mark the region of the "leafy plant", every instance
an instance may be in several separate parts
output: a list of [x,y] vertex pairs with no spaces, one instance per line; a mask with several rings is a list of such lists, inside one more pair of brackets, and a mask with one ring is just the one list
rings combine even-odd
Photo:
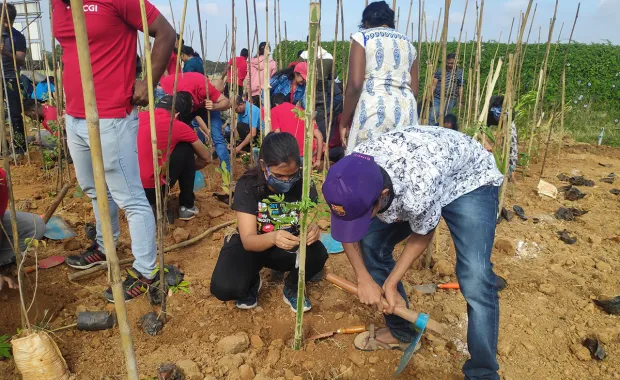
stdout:
[[187,294],[189,294],[191,293],[189,288],[190,282],[184,280],[177,285],[173,286],[170,287],[170,291],[175,294],[181,291]]
[[230,193],[230,180],[231,178],[230,173],[227,168],[225,162],[221,162],[221,163],[220,167],[216,168],[216,172],[220,174],[222,177],[222,188],[225,193]]
[[12,358],[11,351],[12,348],[9,342],[9,336],[7,335],[4,335],[0,336],[0,357],[7,358]]

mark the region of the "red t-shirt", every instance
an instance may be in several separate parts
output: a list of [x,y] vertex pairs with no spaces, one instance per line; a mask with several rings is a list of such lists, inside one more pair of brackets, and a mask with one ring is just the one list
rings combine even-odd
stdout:
[[[243,82],[247,75],[248,69],[248,65],[246,57],[236,57],[237,75],[238,83],[239,87],[243,85]],[[231,75],[231,70],[229,70],[227,76],[227,82],[230,83],[232,82]],[[232,66],[232,59],[229,59],[228,65]]]
[[6,179],[6,173],[4,169],[0,168],[0,217],[2,217],[5,213],[7,208],[8,200],[8,191]]
[[177,67],[177,55],[175,51],[173,50],[168,64],[167,69],[169,75],[174,75],[175,73],[175,67]]
[[[152,151],[149,112],[145,111],[138,114],[139,121],[139,125],[137,137],[137,143],[140,173],[140,177],[144,188],[155,188],[155,180]],[[155,123],[157,138],[157,144],[158,150],[162,152],[159,162],[159,166],[162,167],[168,155],[166,153],[168,138],[168,132],[170,124],[170,112],[163,109],[155,109]],[[198,139],[196,133],[187,124],[175,119],[172,126],[171,153],[177,144],[181,142],[195,143]],[[162,173],[160,180],[161,185],[165,184]]]
[[[299,148],[301,157],[304,157],[304,144],[305,122],[306,121],[298,119],[296,115],[293,111],[296,107],[292,104],[286,102],[271,109],[272,129],[275,130],[280,130],[280,132],[286,132],[292,134],[296,138]],[[313,140],[313,151],[316,150],[316,140]],[[317,123],[314,123],[314,129],[318,129]]]
[[[341,113],[337,118],[336,123],[331,128],[335,128],[330,139],[329,140],[328,145],[329,149],[337,147],[342,146],[342,141],[340,137],[339,126],[341,121],[342,115]],[[347,127],[347,129],[350,129],[352,124],[352,120]]]
[[55,135],[57,135],[57,132],[53,132],[49,126],[48,123],[50,121],[57,121],[57,109],[54,107],[48,105],[44,105],[42,106],[44,114],[42,125],[46,130]]
[[[84,8],[96,97],[99,118],[125,118],[133,109],[131,102],[136,74],[137,31],[142,29],[142,23],[139,0],[84,0]],[[53,33],[63,49],[63,59],[64,69],[63,82],[67,101],[66,114],[78,118],[85,118],[85,108],[71,8],[60,0],[52,0],[53,10]],[[161,14],[153,5],[146,1],[147,20],[150,25]]]
[[289,62],[288,68],[293,68],[300,62],[294,61],[290,63]]
[[[207,98],[207,92],[205,88],[205,76],[199,73],[193,72],[178,74],[177,92],[184,91],[191,93],[193,100],[193,111],[198,110],[201,106],[204,107],[204,103]],[[168,75],[160,79],[160,84],[165,93],[172,94],[174,85],[174,75]],[[217,102],[221,95],[221,93],[208,81],[208,97],[213,102]]]

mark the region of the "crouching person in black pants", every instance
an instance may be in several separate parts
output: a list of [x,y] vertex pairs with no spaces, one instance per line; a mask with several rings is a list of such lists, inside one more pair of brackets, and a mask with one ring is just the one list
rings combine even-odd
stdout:
[[[296,254],[300,240],[298,236],[298,213],[295,202],[302,201],[302,185],[300,165],[300,153],[295,137],[288,133],[271,133],[264,138],[260,151],[257,166],[244,174],[237,183],[232,208],[236,211],[238,232],[226,241],[220,253],[211,281],[211,293],[221,301],[236,300],[238,309],[251,309],[257,306],[259,293],[262,283],[259,271],[264,267],[283,272],[290,272],[284,281],[283,300],[292,310],[296,312],[298,272],[296,265]],[[306,279],[310,278],[321,271],[328,257],[326,249],[319,240],[320,234],[318,226],[314,224],[308,227],[307,238]],[[318,195],[315,187],[311,184],[310,197],[316,202]],[[309,300],[305,296],[304,303],[304,312],[312,309]]]
[[[175,105],[175,118],[173,123],[170,148],[171,152],[169,160],[169,177],[167,182],[170,187],[174,186],[178,181],[180,190],[179,199],[180,208],[179,215],[179,220],[190,220],[200,212],[194,204],[195,198],[193,190],[195,175],[195,171],[205,167],[210,159],[209,151],[200,140],[192,128],[177,119],[181,115],[190,114],[192,105],[191,94],[182,91],[177,93]],[[149,116],[149,112],[138,113],[139,125],[137,138],[138,154],[141,180],[148,200],[151,205],[156,204],[155,187],[155,180]],[[165,190],[165,168],[167,156],[168,133],[170,124],[173,97],[167,94],[159,102],[155,111],[155,124],[159,159],[160,177],[159,181],[163,194]]]

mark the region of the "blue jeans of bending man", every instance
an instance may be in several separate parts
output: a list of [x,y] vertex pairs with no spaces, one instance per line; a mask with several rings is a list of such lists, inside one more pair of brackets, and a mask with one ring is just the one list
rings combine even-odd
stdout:
[[[429,125],[433,126],[438,125],[440,118],[440,111],[441,109],[440,98],[434,98],[433,105],[430,110],[429,121]],[[446,100],[444,112],[444,116],[452,112],[452,110],[456,107],[457,99],[452,97],[450,98],[446,97]]]
[[221,167],[221,162],[225,162],[228,171],[230,171],[230,154],[222,129],[223,124],[222,121],[220,111],[211,111],[211,130],[210,130],[212,142],[213,142],[215,151],[220,161],[220,165]]
[[[100,119],[100,132],[108,200],[113,233],[116,243],[120,234],[118,214],[119,207],[125,210],[132,244],[132,252],[135,257],[134,268],[147,278],[151,278],[156,263],[155,224],[153,213],[145,194],[140,178],[136,141],[138,126],[137,112],[135,110],[125,118],[109,119]],[[66,126],[69,150],[74,161],[77,180],[83,191],[92,201],[97,227],[97,243],[101,251],[105,253],[92,164],[87,124],[85,119],[77,118],[66,115]]]
[[[485,379],[500,380],[497,372],[499,368],[496,358],[499,322],[499,304],[497,280],[490,258],[494,240],[498,203],[498,186],[484,186],[458,198],[442,209],[442,215],[450,230],[456,249],[456,273],[461,291],[467,303],[468,323],[467,342],[471,358],[464,364],[463,371],[466,379]],[[365,266],[376,283],[382,286],[394,267],[393,251],[396,244],[409,237],[412,232],[408,222],[385,224],[375,217],[367,234],[360,243]],[[415,334],[410,323],[395,315],[385,315],[385,321],[393,336],[403,342],[411,342]],[[406,301],[407,297],[402,283],[398,283],[398,291]]]

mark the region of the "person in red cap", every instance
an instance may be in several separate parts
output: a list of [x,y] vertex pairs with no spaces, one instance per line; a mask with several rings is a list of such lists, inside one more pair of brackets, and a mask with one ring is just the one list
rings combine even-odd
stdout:
[[[493,155],[480,144],[464,134],[444,128],[413,126],[383,134],[359,144],[351,155],[345,157],[331,167],[322,188],[325,199],[331,210],[331,232],[334,239],[343,243],[344,249],[357,277],[359,300],[365,304],[372,305],[385,314],[387,328],[378,330],[373,337],[367,331],[356,340],[357,349],[373,350],[374,345],[385,348],[399,347],[404,342],[412,342],[417,336],[410,323],[393,314],[396,306],[407,306],[407,298],[401,279],[430,243],[441,217],[447,222],[456,250],[456,273],[462,294],[467,302],[468,322],[467,342],[471,357],[462,368],[466,379],[499,379],[497,372],[499,367],[496,359],[499,321],[498,278],[493,271],[491,259],[498,209],[498,190],[504,178],[497,168]],[[404,240],[406,244],[397,263],[392,256],[395,245]],[[383,307],[383,300],[387,301],[389,307]]]
[[287,68],[275,74],[270,81],[271,90],[270,94],[272,97],[278,94],[281,94],[287,97],[288,102],[294,105],[306,109],[306,81],[308,69],[308,66],[306,62],[300,62],[293,68]]

